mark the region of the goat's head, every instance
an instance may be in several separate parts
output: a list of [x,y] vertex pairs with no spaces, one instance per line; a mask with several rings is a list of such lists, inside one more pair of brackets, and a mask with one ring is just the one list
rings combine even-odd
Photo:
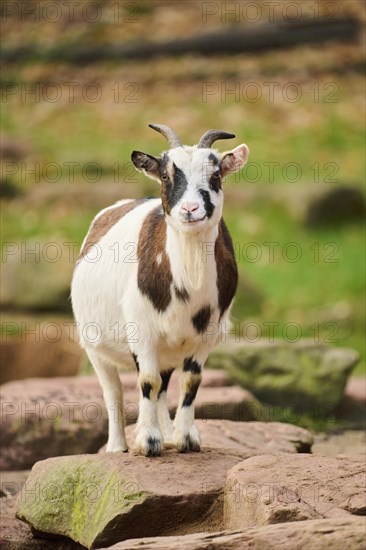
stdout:
[[217,140],[234,138],[234,135],[218,130],[210,130],[203,135],[196,146],[184,146],[175,131],[167,126],[150,124],[150,127],[159,132],[168,140],[171,148],[159,157],[155,157],[138,151],[133,152],[131,158],[136,168],[143,171],[149,176],[159,181],[161,185],[162,204],[167,222],[176,229],[191,232],[197,232],[217,224],[221,218],[223,205],[222,179],[228,174],[236,172],[245,165],[249,151],[247,145],[243,144],[228,152],[220,153],[211,149],[211,145]]

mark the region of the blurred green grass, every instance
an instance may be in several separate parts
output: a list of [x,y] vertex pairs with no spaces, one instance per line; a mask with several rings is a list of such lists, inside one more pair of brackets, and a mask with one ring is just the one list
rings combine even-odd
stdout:
[[[284,331],[292,322],[301,328],[301,336],[357,349],[363,358],[354,373],[363,374],[365,365],[364,309],[365,254],[363,225],[353,223],[337,227],[309,229],[297,221],[281,201],[269,197],[274,188],[292,191],[293,185],[310,190],[324,185],[351,184],[362,187],[364,176],[364,85],[361,75],[324,74],[315,77],[310,73],[301,76],[302,98],[296,103],[285,101],[280,93],[271,104],[265,96],[259,102],[236,101],[232,94],[222,98],[221,92],[203,102],[201,80],[191,75],[200,73],[202,61],[191,59],[182,61],[181,79],[177,83],[172,63],[163,60],[150,63],[150,73],[164,74],[165,81],[143,80],[138,68],[129,66],[108,68],[108,79],[100,79],[104,100],[89,104],[79,97],[72,103],[21,102],[20,94],[11,95],[1,111],[1,122],[4,133],[27,140],[32,150],[28,163],[79,163],[73,184],[64,174],[59,182],[47,184],[53,186],[64,183],[73,187],[83,182],[81,168],[85,163],[96,162],[107,171],[117,162],[120,166],[120,197],[124,199],[131,180],[130,152],[135,148],[158,155],[166,146],[162,138],[146,127],[149,122],[166,123],[175,127],[185,142],[193,144],[208,128],[219,127],[238,135],[232,146],[244,141],[250,146],[250,165],[240,178],[233,176],[227,180],[225,214],[237,251],[243,251],[249,242],[255,242],[263,254],[259,261],[250,261],[244,254],[238,254],[239,269],[242,277],[248,276],[263,295],[262,301],[248,300],[243,287],[239,290],[233,312],[234,322],[239,322],[241,332],[249,321],[257,323],[262,337],[269,337],[268,323],[280,323],[274,327],[274,336],[295,338],[295,328]],[[21,198],[2,204],[2,235],[5,242],[29,239],[57,239],[81,243],[96,209],[76,204],[63,208],[42,204],[32,207]],[[117,81],[139,83],[138,103],[114,102],[110,87]],[[136,195],[158,195],[157,184],[136,173]],[[30,192],[39,185],[30,173],[24,180],[17,173],[11,180],[21,191]],[[281,252],[288,242],[296,242],[302,251],[297,262],[286,261]],[[301,168],[301,176],[296,184],[286,180],[283,167],[296,162]],[[336,102],[326,103],[325,87],[331,82],[337,87]],[[274,79],[279,82],[279,91],[293,77],[282,74]],[[268,259],[268,242],[277,243],[273,263]],[[106,173],[93,185],[101,187],[114,179]],[[310,88],[315,82],[319,82],[320,100],[316,102]],[[225,75],[204,74],[207,81],[220,81]],[[280,163],[274,167],[273,182],[269,176],[268,163]],[[245,190],[254,192],[254,198],[246,202]],[[270,78],[263,74],[256,80],[262,85]],[[20,71],[20,82],[26,82],[27,73]],[[284,61],[278,53],[272,65]],[[255,182],[255,166],[262,172]],[[98,80],[98,68],[93,68],[93,78]],[[263,65],[269,65],[269,57],[263,56]],[[232,145],[217,144],[222,151]],[[315,166],[319,167],[319,177],[315,177]],[[242,82],[240,73],[233,82]],[[263,191],[257,197],[254,189]],[[319,261],[314,257],[319,250]],[[247,338],[256,338],[251,332]],[[328,248],[332,242],[336,248]]]

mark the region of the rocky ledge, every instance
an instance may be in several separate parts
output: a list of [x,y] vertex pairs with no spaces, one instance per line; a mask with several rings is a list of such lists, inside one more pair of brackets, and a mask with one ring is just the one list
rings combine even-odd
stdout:
[[[248,550],[252,548],[359,550],[364,549],[365,535],[365,515],[364,456],[351,446],[348,455],[324,456],[305,454],[311,450],[313,437],[308,431],[286,424],[274,423],[197,420],[203,443],[203,452],[183,455],[167,448],[161,457],[147,458],[138,455],[133,448],[133,425],[127,427],[127,437],[131,446],[131,452],[111,454],[102,451],[97,455],[83,455],[53,458],[38,462],[30,472],[2,472],[1,510],[2,520],[0,544],[4,550],[45,550],[51,546],[56,550],[79,550],[83,548],[112,548],[123,550],[138,548],[167,550],[173,548]],[[337,446],[331,445],[330,450],[340,448],[337,434]]]
[[243,531],[227,531],[211,533],[200,533],[181,536],[148,538],[143,540],[130,540],[113,545],[110,550],[216,550],[251,550],[255,549],[278,550],[364,550],[366,523],[358,519],[342,518],[328,520],[315,520],[304,522],[296,522],[272,525],[256,528],[250,528]]
[[[2,406],[0,453],[0,470],[17,470],[30,468],[37,461],[51,457],[83,453],[95,453],[107,439],[108,419],[101,388],[96,376],[79,376],[75,377],[34,378],[2,384],[0,395]],[[205,369],[202,384],[197,396],[195,411],[196,418],[209,419],[254,420],[261,411],[261,405],[251,393],[240,387],[231,385],[228,377],[224,371]],[[124,409],[127,423],[133,423],[137,420],[139,395],[137,387],[137,374],[126,372],[121,375],[124,391]],[[168,405],[173,414],[178,403],[179,385],[178,373],[174,373],[168,392]]]
[[[202,453],[178,454],[175,449],[166,449],[161,457],[148,459],[140,455],[133,449],[128,453],[107,453],[51,458],[35,464],[20,494],[16,516],[28,523],[37,533],[66,536],[88,548],[100,548],[128,538],[191,533],[205,530],[214,531],[223,528],[224,496],[227,472],[242,461],[263,453],[296,454],[299,449],[310,451],[313,440],[312,435],[304,429],[280,423],[251,423],[210,420],[197,422],[204,446]],[[134,425],[127,428],[127,437],[132,442]]]

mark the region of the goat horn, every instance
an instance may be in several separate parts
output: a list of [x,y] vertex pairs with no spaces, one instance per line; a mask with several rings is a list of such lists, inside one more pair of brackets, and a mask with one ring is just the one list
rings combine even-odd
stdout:
[[235,135],[233,134],[222,131],[220,130],[214,129],[206,132],[201,138],[198,144],[199,149],[200,148],[210,148],[215,141],[221,139],[228,139],[235,138]]
[[183,145],[177,133],[171,128],[165,125],[149,124],[148,126],[154,130],[160,133],[166,138],[169,143],[171,148],[180,147],[184,146]]

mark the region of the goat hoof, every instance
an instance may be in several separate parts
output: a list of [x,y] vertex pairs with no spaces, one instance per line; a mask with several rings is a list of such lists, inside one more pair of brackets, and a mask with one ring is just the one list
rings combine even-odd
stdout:
[[148,457],[151,456],[160,456],[161,452],[161,440],[154,437],[148,437],[146,444],[146,445],[143,451],[144,455]]
[[181,453],[190,452],[188,451],[198,452],[201,450],[199,433],[196,427],[192,426],[188,433],[180,437],[175,438],[177,450]]
[[113,453],[118,452],[122,452],[126,453],[128,452],[128,448],[127,446],[117,445],[107,445],[106,450],[107,453],[111,452]]
[[145,429],[139,432],[137,437],[136,442],[137,447],[144,456],[149,457],[156,456],[160,456],[163,445],[161,435],[159,430],[153,429],[145,430]]

